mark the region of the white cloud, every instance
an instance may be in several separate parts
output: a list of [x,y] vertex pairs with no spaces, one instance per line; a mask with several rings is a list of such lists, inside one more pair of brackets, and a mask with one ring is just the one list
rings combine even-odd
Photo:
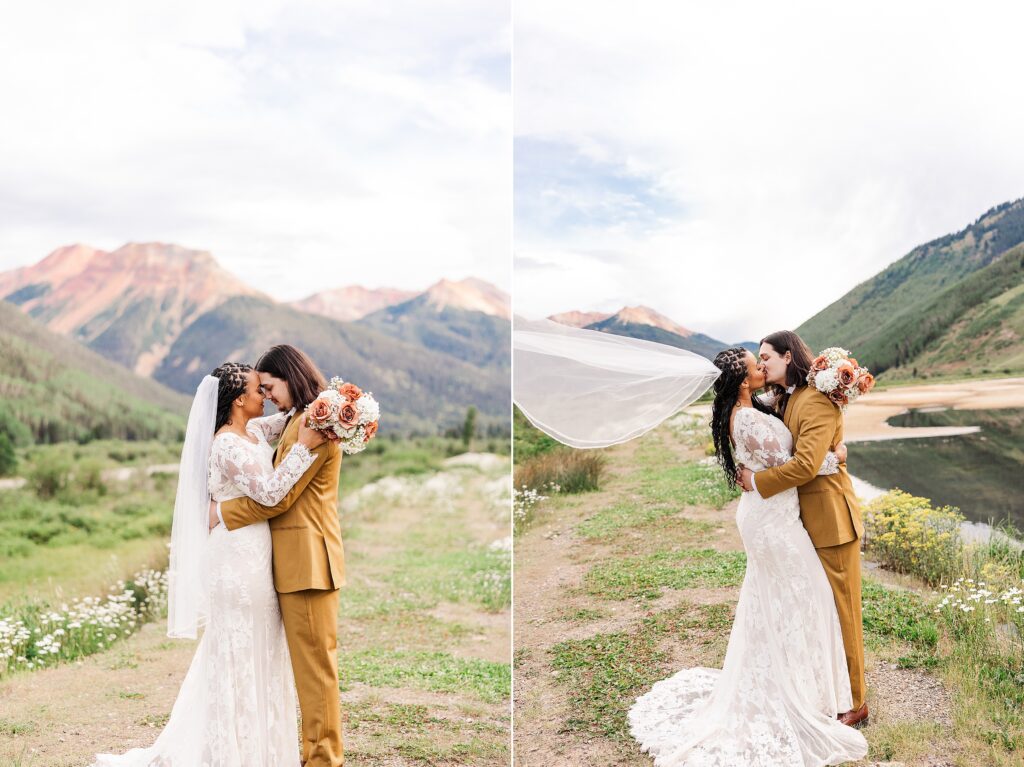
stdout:
[[[624,304],[645,303],[692,327],[732,342],[783,327],[794,327],[922,242],[962,228],[993,205],[1024,195],[1024,149],[1015,131],[1024,119],[1024,103],[1016,95],[1019,29],[1024,28],[1024,10],[1007,3],[868,2],[842,6],[810,2],[778,4],[743,2],[669,4],[647,0],[629,4],[518,0],[515,7],[514,101],[516,142],[571,146],[601,167],[590,188],[576,180],[579,199],[592,199],[612,167],[679,207],[675,214],[629,228],[611,214],[607,223],[552,229],[567,190],[545,179],[516,183],[540,196],[549,183],[544,217],[517,198],[515,291],[517,311],[533,316],[571,309],[615,309]],[[572,253],[571,268],[536,265]]]
[[[46,0],[7,11],[0,33],[0,98],[6,109],[0,127],[0,270],[33,263],[61,244],[78,241],[112,249],[127,241],[161,240],[209,250],[228,269],[277,298],[292,299],[317,289],[353,283],[419,289],[441,277],[477,276],[510,288],[511,104],[509,89],[510,13],[507,6],[459,0],[436,2],[250,2],[68,3]],[[316,273],[319,284],[308,285],[305,273]]]

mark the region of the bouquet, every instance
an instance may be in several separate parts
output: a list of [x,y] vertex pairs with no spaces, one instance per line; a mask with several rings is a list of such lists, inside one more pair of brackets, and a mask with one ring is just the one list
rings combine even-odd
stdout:
[[867,369],[859,366],[856,359],[852,358],[849,351],[838,347],[830,347],[821,352],[819,356],[813,360],[807,379],[809,385],[825,395],[845,412],[847,405],[874,388],[874,378]]
[[344,453],[353,454],[361,452],[377,432],[379,420],[379,405],[370,392],[364,392],[353,383],[345,382],[339,377],[333,377],[325,391],[320,392],[317,398],[305,409],[308,425],[315,430],[327,432],[331,441],[338,441]]

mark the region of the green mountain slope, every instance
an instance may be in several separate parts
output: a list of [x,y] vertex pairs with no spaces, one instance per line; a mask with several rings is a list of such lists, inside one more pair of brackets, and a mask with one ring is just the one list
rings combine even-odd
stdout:
[[139,439],[181,439],[190,400],[154,381],[138,376],[72,340],[53,333],[9,303],[0,302],[0,430],[6,431],[20,444],[104,438]]
[[897,360],[886,371],[887,381],[922,376],[974,375],[991,373],[1014,374],[1024,372],[1024,243],[1011,249],[994,262],[943,291],[921,306],[920,311],[892,325],[887,335],[874,340],[867,348],[869,353],[884,361]]
[[384,308],[358,321],[362,325],[373,328],[385,334],[461,360],[475,366],[508,373],[511,365],[511,323],[507,320],[480,312],[450,307],[438,308],[431,303],[429,297],[424,294],[397,305]]
[[441,427],[459,424],[471,404],[481,413],[480,425],[507,424],[510,402],[508,370],[496,365],[483,368],[387,335],[365,325],[316,316],[258,298],[236,297],[196,319],[178,338],[153,377],[178,391],[193,391],[201,377],[226,360],[252,362],[267,348],[278,343],[290,343],[308,352],[327,376],[339,375],[373,392],[383,407],[382,430],[415,431],[433,434]]
[[[896,367],[913,368],[915,357],[935,342],[975,306],[964,301],[967,294],[980,302],[982,294],[994,299],[977,282],[965,283],[969,278],[1001,260],[1016,246],[1024,241],[1024,199],[992,208],[966,229],[920,246],[801,325],[797,331],[815,351],[831,344],[852,349],[859,360],[877,373]],[[1000,283],[1003,289],[1013,288],[1014,272],[1012,268],[1007,272],[991,272],[1011,284]],[[962,286],[967,293],[959,294]]]

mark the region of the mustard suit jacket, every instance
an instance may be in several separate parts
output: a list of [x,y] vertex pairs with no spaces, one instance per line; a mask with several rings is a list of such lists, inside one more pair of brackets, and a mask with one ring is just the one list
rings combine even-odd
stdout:
[[[309,589],[328,590],[336,589],[345,584],[344,554],[337,509],[339,478],[342,453],[338,444],[326,442],[312,451],[315,457],[314,463],[276,506],[264,506],[245,496],[221,503],[221,513],[226,529],[231,530],[268,519],[272,538],[274,585],[279,594]],[[298,438],[299,420],[306,414],[299,412],[292,416],[281,437],[275,457],[275,467],[284,459]]]
[[764,499],[794,487],[798,489],[801,519],[816,549],[830,547],[857,540],[864,535],[859,504],[844,462],[836,474],[818,476],[818,472],[828,451],[843,440],[843,416],[839,406],[831,402],[828,397],[809,386],[799,386],[790,396],[784,415],[784,422],[794,438],[794,457],[785,464],[758,472],[754,475],[757,490]]

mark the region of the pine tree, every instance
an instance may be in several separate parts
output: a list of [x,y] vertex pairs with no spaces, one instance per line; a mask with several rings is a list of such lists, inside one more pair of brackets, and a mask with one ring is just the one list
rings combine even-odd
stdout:
[[17,457],[15,453],[13,444],[5,431],[0,431],[0,476],[7,476],[13,474],[17,468]]
[[462,436],[462,440],[467,449],[475,432],[475,427],[477,412],[476,406],[470,406],[467,411],[465,420],[463,425]]

